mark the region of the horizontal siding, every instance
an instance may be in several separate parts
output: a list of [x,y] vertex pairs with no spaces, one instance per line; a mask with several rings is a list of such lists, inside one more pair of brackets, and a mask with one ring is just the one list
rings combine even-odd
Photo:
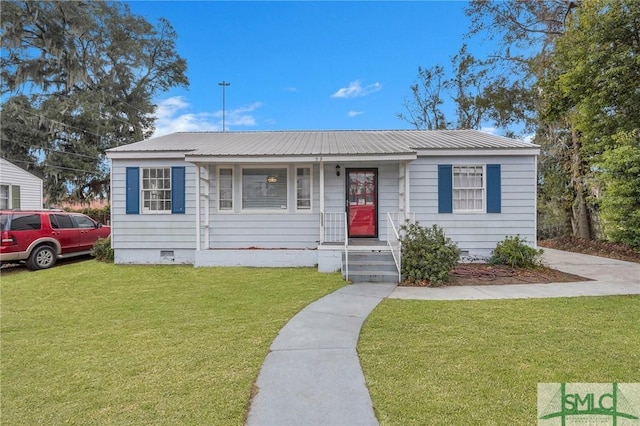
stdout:
[[[445,234],[457,243],[461,249],[469,251],[471,255],[488,256],[498,242],[510,235],[519,235],[531,242],[535,242],[535,191],[536,173],[534,156],[487,157],[438,157],[420,158],[410,164],[411,211],[416,213],[416,219],[422,226],[430,226],[436,224],[445,230]],[[438,192],[437,169],[439,164],[467,165],[480,164],[501,164],[501,172],[502,211],[498,214],[456,213],[438,214]]]
[[319,216],[315,214],[220,214],[211,216],[210,235],[210,247],[215,248],[246,248],[250,247],[265,248],[312,248],[317,247],[319,236]]
[[[112,234],[112,244],[115,250],[120,249],[195,249],[195,167],[182,161],[170,160],[112,160],[111,206]],[[185,190],[186,210],[185,214],[126,214],[126,167],[175,167],[186,166],[186,186]]]
[[[0,184],[20,187],[20,206],[11,206],[12,208],[31,209],[43,209],[43,185],[42,180],[17,166],[3,159],[0,165]],[[11,192],[9,196],[11,199]]]

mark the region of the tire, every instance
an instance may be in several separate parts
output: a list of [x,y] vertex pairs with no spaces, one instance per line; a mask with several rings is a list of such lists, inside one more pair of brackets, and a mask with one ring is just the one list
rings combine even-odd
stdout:
[[26,263],[28,269],[33,270],[47,269],[53,266],[56,262],[56,252],[54,248],[48,245],[42,245],[37,247],[33,250]]

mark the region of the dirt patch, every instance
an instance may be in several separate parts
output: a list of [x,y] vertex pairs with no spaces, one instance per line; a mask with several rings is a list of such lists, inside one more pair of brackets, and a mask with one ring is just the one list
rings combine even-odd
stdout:
[[538,241],[538,245],[541,247],[592,255],[633,262],[640,263],[640,251],[621,244],[594,240],[589,240],[573,237],[563,237]]

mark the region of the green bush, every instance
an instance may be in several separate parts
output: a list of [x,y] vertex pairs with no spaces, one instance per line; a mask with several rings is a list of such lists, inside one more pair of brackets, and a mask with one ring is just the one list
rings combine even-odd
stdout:
[[402,263],[401,268],[405,281],[410,284],[424,284],[432,286],[440,286],[448,281],[448,274],[456,265],[462,252],[453,241],[444,235],[444,231],[435,224],[430,228],[422,227],[417,223],[408,222],[400,228],[403,235],[400,239],[402,247]]
[[110,236],[106,238],[99,238],[94,245],[94,254],[97,260],[99,261],[112,263],[114,260],[114,252],[111,246],[111,241]]
[[490,262],[494,264],[507,265],[513,267],[530,267],[539,266],[541,263],[540,257],[543,253],[543,249],[536,249],[528,245],[526,238],[521,238],[519,236],[508,236],[503,240],[497,244],[496,248],[492,252],[492,256]]

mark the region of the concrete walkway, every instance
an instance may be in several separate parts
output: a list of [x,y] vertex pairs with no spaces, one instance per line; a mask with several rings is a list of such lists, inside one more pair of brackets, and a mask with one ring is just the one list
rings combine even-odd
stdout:
[[435,288],[407,287],[397,287],[389,297],[400,299],[439,300],[471,300],[494,299],[540,298],[617,295],[640,294],[640,264],[605,258],[544,248],[543,263],[554,269],[588,278],[594,281],[566,283],[533,284],[458,286]]
[[565,283],[428,288],[399,287],[382,284],[354,284],[346,286],[306,307],[288,322],[274,341],[257,380],[257,392],[252,401],[247,421],[248,425],[282,426],[291,425],[378,425],[357,355],[356,348],[362,323],[383,298],[438,300],[506,299],[640,294],[640,264],[546,249],[543,261],[549,267],[588,278],[594,281]]
[[280,332],[271,346],[271,351],[265,360],[257,380],[257,392],[252,401],[246,425],[284,426],[289,425],[378,425],[357,355],[356,347],[363,322],[376,305],[393,291],[396,286],[387,284],[351,284],[310,304],[290,320]]

